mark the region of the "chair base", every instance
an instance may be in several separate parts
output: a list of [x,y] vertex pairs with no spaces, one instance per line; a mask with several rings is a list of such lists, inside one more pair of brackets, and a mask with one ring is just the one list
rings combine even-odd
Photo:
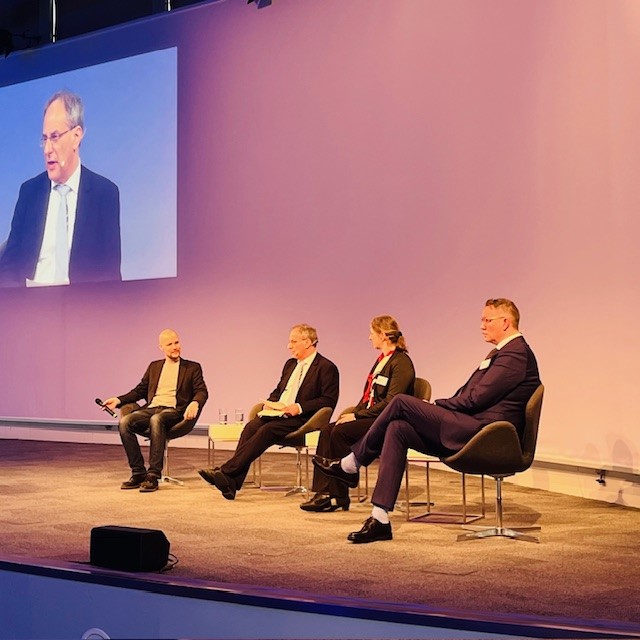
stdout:
[[288,496],[300,494],[305,495],[309,493],[309,491],[306,487],[300,486],[296,486],[291,488],[285,493],[285,497]]
[[[266,491],[275,491],[284,492],[285,497],[300,494],[304,496],[310,493],[309,489],[303,485],[302,470],[302,451],[305,450],[305,460],[306,484],[309,484],[309,461],[308,447],[304,445],[300,447],[296,446],[296,484],[292,486],[275,485],[266,485],[262,483],[262,456],[256,460],[258,468],[257,477],[258,479],[257,484],[260,489]],[[281,445],[282,448],[288,445]]]
[[163,475],[158,482],[162,483],[166,483],[175,484],[180,486],[184,486],[184,482],[180,480],[167,475]]
[[303,486],[292,486],[294,487],[279,485],[268,485],[260,484],[258,486],[260,490],[265,491],[280,492],[284,492],[285,497],[298,494],[306,495],[310,493],[309,489]]
[[407,506],[406,502],[397,502],[395,508],[406,514],[406,521],[411,522],[415,522],[441,524],[460,524],[465,525],[484,518],[485,514],[474,514],[466,513],[466,504],[462,513],[458,512],[433,511],[431,508],[435,506],[435,502],[417,501],[410,501],[408,506],[411,508],[419,506],[423,507],[427,507],[427,510],[416,515],[410,515],[407,511]]
[[484,528],[476,526],[472,527],[462,527],[465,529],[470,529],[470,533],[459,534],[456,541],[462,541],[492,537],[505,537],[517,540],[539,543],[540,541],[538,537],[526,534],[525,531],[541,531],[541,526],[532,526],[520,527],[516,529],[501,527],[497,527]]
[[[474,514],[455,512],[432,511],[430,507],[435,505],[432,503],[428,504],[424,502],[411,502],[411,506],[428,506],[427,511],[416,515],[411,515],[406,518],[408,522],[415,522],[441,524],[461,524],[465,525],[484,518],[485,514]],[[400,510],[405,510],[401,506]]]
[[[431,493],[430,480],[430,463],[441,462],[440,459],[423,454],[423,458],[416,459],[408,454],[405,470],[405,501],[396,505],[399,510],[404,512],[406,521],[411,522],[442,524],[459,524],[463,525],[483,519],[486,515],[484,475],[480,475],[481,495],[481,514],[467,513],[466,473],[461,473],[462,505],[461,512],[434,511],[430,508],[436,505],[430,498]],[[411,501],[409,495],[409,463],[420,463],[425,464],[426,501]],[[426,511],[416,515],[411,515],[411,509],[415,506],[427,507]]]
[[496,516],[496,525],[490,528],[486,528],[477,526],[468,527],[464,526],[461,528],[471,530],[473,533],[462,534],[458,534],[457,541],[463,541],[473,539],[479,539],[491,537],[505,537],[513,539],[539,543],[539,538],[525,534],[524,531],[541,531],[541,526],[525,526],[514,529],[503,527],[503,516],[502,483],[505,476],[497,474],[494,478],[496,482],[496,500],[495,504]]

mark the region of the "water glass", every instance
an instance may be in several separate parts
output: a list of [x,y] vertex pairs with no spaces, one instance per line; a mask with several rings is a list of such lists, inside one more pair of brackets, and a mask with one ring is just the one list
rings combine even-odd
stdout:
[[219,421],[218,419],[219,424],[227,424],[228,422],[228,414],[227,409],[221,408],[220,408],[218,414],[219,412]]

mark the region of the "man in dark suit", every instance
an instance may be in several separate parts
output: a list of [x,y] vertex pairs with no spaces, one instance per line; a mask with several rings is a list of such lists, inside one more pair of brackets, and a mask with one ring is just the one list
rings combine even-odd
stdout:
[[409,447],[436,456],[448,455],[459,450],[482,428],[493,421],[504,420],[512,422],[521,436],[524,428],[526,403],[540,383],[536,358],[519,330],[519,311],[513,302],[503,298],[487,300],[480,324],[484,340],[496,346],[452,398],[436,400],[432,405],[407,395],[397,395],[376,420],[362,439],[352,447],[352,453],[341,460],[331,460],[315,457],[313,462],[320,471],[350,486],[356,486],[359,466],[367,466],[379,457],[380,463],[378,478],[372,497],[372,514],[360,531],[350,533],[347,539],[355,543],[363,543],[393,539],[388,513],[393,510],[401,483]]
[[119,189],[114,183],[81,165],[79,151],[84,132],[84,109],[80,97],[65,90],[53,95],[45,106],[41,144],[43,151],[46,171],[22,184],[12,220],[10,233],[0,259],[0,286],[39,286],[121,279],[120,263],[121,255]]
[[[162,470],[167,431],[183,420],[195,420],[209,397],[200,363],[182,359],[180,341],[176,332],[168,328],[159,335],[159,346],[166,358],[150,363],[140,383],[128,393],[107,399],[103,404],[111,409],[141,400],[146,401],[145,405],[122,417],[119,422],[119,431],[132,473],[131,478],[120,485],[122,489],[140,489],[143,493],[157,490]],[[137,435],[149,436],[150,446],[148,471],[146,470]]]
[[199,470],[204,480],[213,485],[229,500],[233,500],[244,481],[252,462],[280,439],[303,425],[315,412],[324,407],[334,409],[337,403],[339,390],[339,374],[336,365],[316,351],[317,331],[309,325],[299,323],[290,330],[288,347],[293,357],[285,363],[279,383],[264,403],[262,411],[252,420],[245,425],[233,457],[219,468]]

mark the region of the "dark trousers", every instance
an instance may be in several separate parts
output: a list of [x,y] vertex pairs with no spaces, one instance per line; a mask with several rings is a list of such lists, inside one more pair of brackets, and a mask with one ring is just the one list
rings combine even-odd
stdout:
[[149,437],[149,461],[148,474],[161,478],[164,452],[166,444],[167,434],[171,427],[179,423],[184,418],[176,409],[164,407],[154,407],[138,409],[122,417],[119,422],[120,437],[126,453],[131,471],[133,475],[143,475],[147,473],[137,435]]
[[295,416],[287,419],[254,418],[246,424],[242,432],[234,455],[221,466],[221,471],[234,480],[237,489],[240,489],[253,461],[259,457],[271,446],[278,443],[288,434],[295,430],[307,421],[308,417]]
[[[316,450],[316,455],[331,459],[341,458],[349,454],[353,445],[360,440],[374,422],[374,418],[365,418],[343,423],[339,425],[332,423],[322,429]],[[344,498],[348,497],[348,487],[342,483],[323,474],[314,467],[314,471],[312,489],[317,493],[328,494],[334,497]]]
[[393,510],[402,481],[406,462],[407,449],[411,448],[421,452],[441,457],[454,452],[442,444],[441,433],[454,424],[458,427],[462,424],[469,427],[469,437],[482,426],[481,422],[470,416],[451,411],[404,394],[395,397],[375,421],[362,439],[351,448],[360,465],[367,466],[379,457],[380,463],[377,482],[371,500],[373,504],[389,511]]

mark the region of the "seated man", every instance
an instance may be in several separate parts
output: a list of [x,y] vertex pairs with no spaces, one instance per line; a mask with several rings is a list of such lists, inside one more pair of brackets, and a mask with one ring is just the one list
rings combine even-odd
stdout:
[[[138,489],[142,492],[150,492],[158,490],[158,481],[161,477],[167,431],[184,419],[190,420],[195,418],[208,399],[208,392],[199,363],[181,359],[181,345],[177,333],[169,328],[160,332],[159,345],[165,356],[164,360],[153,361],[148,367],[140,383],[133,389],[124,395],[108,398],[103,404],[111,409],[140,400],[146,400],[146,405],[122,417],[119,422],[120,436],[127,455],[132,474],[129,480],[122,483],[121,489]],[[147,472],[136,434],[148,436],[150,441],[149,464]]]
[[339,375],[336,365],[317,352],[316,347],[318,340],[316,330],[308,325],[299,323],[290,330],[288,347],[293,357],[285,363],[279,383],[264,403],[262,411],[244,427],[234,455],[219,468],[199,470],[203,479],[217,488],[227,500],[233,500],[243,483],[252,463],[272,445],[304,424],[315,412],[324,407],[334,409],[338,401],[339,385]]
[[489,423],[500,420],[511,421],[521,436],[524,428],[526,404],[540,383],[536,358],[519,330],[519,311],[513,302],[503,298],[487,300],[479,326],[485,341],[496,345],[465,384],[450,399],[440,399],[430,404],[407,395],[397,395],[375,421],[369,430],[352,448],[352,453],[339,460],[314,457],[313,463],[320,471],[354,488],[357,484],[359,466],[367,466],[380,456],[379,474],[371,501],[373,505],[372,513],[360,531],[350,533],[347,539],[356,544],[393,539],[388,513],[393,510],[401,483],[409,448],[440,457],[457,452],[479,431]]

